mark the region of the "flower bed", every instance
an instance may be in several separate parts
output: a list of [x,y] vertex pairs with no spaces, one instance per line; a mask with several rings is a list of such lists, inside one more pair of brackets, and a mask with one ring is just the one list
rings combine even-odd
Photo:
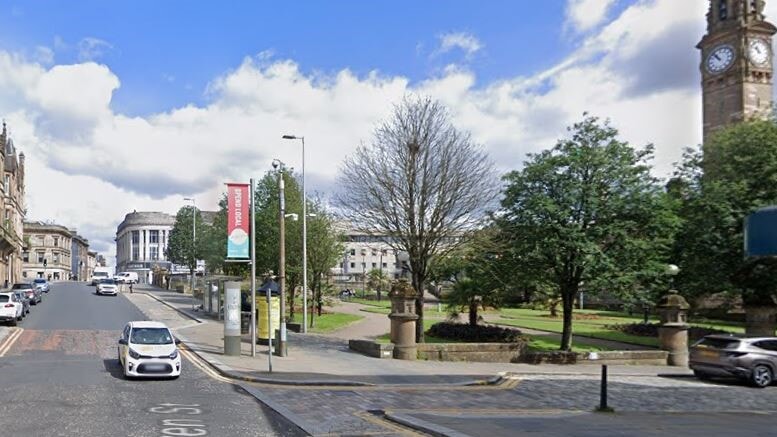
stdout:
[[515,329],[505,328],[494,326],[484,326],[480,325],[474,326],[466,324],[447,322],[440,322],[431,326],[426,333],[434,337],[473,343],[512,343],[524,341],[521,331]]

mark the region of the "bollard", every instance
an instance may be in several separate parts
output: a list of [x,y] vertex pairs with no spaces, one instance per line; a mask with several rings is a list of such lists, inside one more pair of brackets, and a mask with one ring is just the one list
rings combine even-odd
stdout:
[[600,404],[595,411],[602,412],[614,412],[614,410],[608,406],[607,399],[607,365],[602,365],[601,377],[600,398]]

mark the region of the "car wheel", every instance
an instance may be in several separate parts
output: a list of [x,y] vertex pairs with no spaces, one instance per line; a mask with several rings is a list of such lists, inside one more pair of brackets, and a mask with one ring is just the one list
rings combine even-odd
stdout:
[[773,381],[774,376],[772,371],[770,367],[763,364],[759,364],[754,367],[751,373],[750,381],[755,387],[762,388],[769,386]]
[[16,319],[15,318],[10,322],[10,326],[17,326],[18,323]]

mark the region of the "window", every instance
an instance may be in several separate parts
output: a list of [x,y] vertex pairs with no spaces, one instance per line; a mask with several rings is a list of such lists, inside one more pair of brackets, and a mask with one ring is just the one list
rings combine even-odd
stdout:
[[59,237],[55,236],[53,238],[53,246],[55,247],[59,247]]
[[23,255],[23,262],[28,263],[29,261],[29,252],[23,252],[22,257]]
[[44,252],[37,252],[37,262],[41,264],[44,262],[44,258],[45,254]]
[[353,256],[355,256],[355,249],[351,249],[350,251],[350,255]]
[[373,262],[372,264],[372,268],[376,268],[377,267],[377,263]]
[[139,231],[132,231],[132,244],[134,245],[138,245],[139,243]]
[[59,253],[54,252],[56,253],[53,253],[53,263],[59,263],[59,258],[60,260]]
[[722,22],[728,18],[728,0],[720,0],[719,3],[719,18]]
[[133,261],[137,261],[139,259],[140,249],[138,245],[133,245],[132,250],[132,259]]
[[382,263],[382,268],[386,268],[387,267],[387,263]]
[[38,238],[38,245],[43,246],[45,245],[45,236],[41,235],[39,235]]
[[4,182],[4,191],[8,194],[10,194],[10,175],[5,175]]
[[772,351],[777,351],[777,341],[772,341],[766,340],[768,341],[761,341],[754,343],[754,347],[755,346],[761,349]]
[[157,230],[152,230],[150,231],[149,232],[149,244],[158,244],[159,242],[159,231]]
[[355,263],[351,262],[350,265],[351,268],[355,268]]
[[156,246],[150,246],[149,249],[149,255],[151,260],[158,260],[158,258],[159,248]]
[[372,256],[377,256],[377,250],[374,249],[373,248],[371,252]]

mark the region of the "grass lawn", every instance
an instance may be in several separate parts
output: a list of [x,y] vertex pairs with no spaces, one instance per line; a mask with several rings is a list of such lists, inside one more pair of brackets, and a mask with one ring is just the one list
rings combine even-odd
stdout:
[[[325,333],[335,331],[348,325],[364,318],[364,317],[356,315],[340,313],[326,313],[319,317],[317,314],[314,318],[314,327],[308,330],[309,332],[318,333]],[[302,314],[296,314],[292,322],[301,323],[302,321]]]
[[[560,347],[560,341],[539,336],[527,336],[529,339],[528,348],[534,351],[543,352],[558,351]],[[574,340],[573,342],[572,351],[580,353],[585,352],[595,352],[609,350],[609,349],[590,345],[580,344],[574,344]]]
[[[626,313],[609,311],[589,310],[575,310],[575,314],[589,315],[593,317],[573,320],[573,334],[578,335],[656,347],[659,339],[653,337],[636,336],[605,328],[609,325],[639,323],[643,322],[643,318],[637,315],[630,316]],[[513,308],[507,308],[500,311],[501,318],[496,323],[512,326],[561,333],[563,322],[561,318],[548,318],[549,311]],[[737,323],[712,320],[702,320],[689,323],[694,326],[717,329],[737,333],[744,332],[744,327]],[[649,322],[658,323],[657,317],[649,317]]]

